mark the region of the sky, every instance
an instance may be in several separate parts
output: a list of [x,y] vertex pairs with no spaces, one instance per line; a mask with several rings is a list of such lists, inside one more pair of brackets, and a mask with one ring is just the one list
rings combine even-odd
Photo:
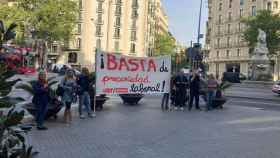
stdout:
[[[182,44],[186,46],[190,45],[191,40],[197,42],[198,23],[200,0],[162,0],[163,6],[169,19],[169,27],[170,31],[177,40]],[[204,35],[204,38],[200,41],[204,43],[205,37],[206,28],[207,14],[207,0],[203,0],[202,17],[201,27],[201,31]]]

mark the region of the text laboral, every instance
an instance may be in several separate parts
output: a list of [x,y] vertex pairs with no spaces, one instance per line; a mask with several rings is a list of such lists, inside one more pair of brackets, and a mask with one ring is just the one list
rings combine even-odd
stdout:
[[96,74],[97,78],[96,83],[97,84],[96,88],[97,94],[136,94],[140,93],[143,94],[164,93],[168,93],[170,88],[170,80],[171,60],[171,56],[154,57],[140,58],[120,55],[102,52],[97,52],[96,59]]

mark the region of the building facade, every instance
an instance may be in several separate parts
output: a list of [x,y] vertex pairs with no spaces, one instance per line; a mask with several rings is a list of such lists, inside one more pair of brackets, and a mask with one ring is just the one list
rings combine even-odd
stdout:
[[108,52],[114,52],[126,55],[142,57],[147,56],[151,56],[153,52],[155,40],[155,36],[158,31],[157,30],[168,32],[168,21],[161,5],[160,0],[132,0],[128,1],[124,0],[80,0],[79,3],[80,11],[76,30],[74,30],[74,38],[69,42],[68,47],[63,56],[60,57],[60,62],[68,63],[73,66],[84,66],[92,68],[95,60],[95,53],[96,49]]
[[247,76],[250,74],[251,67],[250,65],[251,57],[250,57],[248,44],[242,37],[242,33],[245,29],[245,25],[241,23],[241,18],[251,16],[256,16],[257,11],[267,9],[271,10],[275,13],[278,13],[280,9],[280,0],[208,0],[208,16],[207,29],[206,44],[206,48],[209,49],[209,53],[204,60],[208,64],[210,73],[217,74],[215,75],[221,79],[223,72],[239,72]]

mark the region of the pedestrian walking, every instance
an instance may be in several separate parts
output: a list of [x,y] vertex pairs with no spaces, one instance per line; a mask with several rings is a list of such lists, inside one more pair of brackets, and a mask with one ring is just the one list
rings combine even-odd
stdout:
[[89,70],[86,68],[82,68],[82,74],[78,77],[77,82],[79,88],[78,92],[79,98],[79,115],[81,119],[84,119],[86,117],[83,114],[83,108],[84,106],[88,115],[88,117],[94,117],[91,107],[91,102],[90,98],[89,91],[91,85],[90,78]]
[[68,69],[66,72],[65,76],[60,83],[60,87],[61,86],[63,90],[62,101],[64,104],[65,105],[64,118],[65,123],[71,123],[72,119],[71,108],[72,102],[73,104],[76,100],[76,94],[77,86],[75,78],[74,73],[71,69]]
[[32,100],[32,103],[35,105],[36,109],[36,117],[35,117],[38,131],[39,130],[47,130],[47,127],[43,126],[45,117],[48,107],[49,98],[47,76],[46,72],[42,71],[40,71],[38,75],[38,81],[32,85],[32,87],[34,91],[34,96]]
[[186,76],[185,75],[183,70],[181,70],[177,76],[175,78],[175,86],[176,90],[175,95],[175,110],[178,110],[179,107],[182,111],[184,110],[185,102],[186,98],[187,88],[188,81]]
[[207,82],[208,89],[207,94],[207,106],[206,111],[212,110],[213,108],[213,99],[215,96],[216,91],[217,89],[218,83],[213,74],[210,74]]
[[188,110],[191,111],[193,104],[194,99],[195,101],[195,106],[197,110],[201,110],[199,104],[199,98],[200,82],[200,78],[198,74],[194,71],[193,71],[190,81],[190,99],[189,106]]

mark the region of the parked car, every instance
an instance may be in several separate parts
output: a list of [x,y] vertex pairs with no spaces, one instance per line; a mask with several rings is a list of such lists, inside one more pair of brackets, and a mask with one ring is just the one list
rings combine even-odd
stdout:
[[275,94],[280,94],[280,80],[279,80],[275,82],[272,88],[272,92],[277,93]]

